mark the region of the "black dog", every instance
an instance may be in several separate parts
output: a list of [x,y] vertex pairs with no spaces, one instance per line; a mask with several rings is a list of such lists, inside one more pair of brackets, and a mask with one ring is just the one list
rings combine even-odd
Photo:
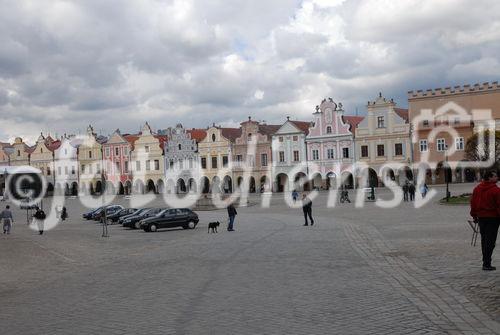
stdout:
[[217,228],[220,224],[220,222],[218,221],[214,222],[210,222],[208,225],[208,232],[209,234],[211,229],[212,231],[212,233],[218,233]]

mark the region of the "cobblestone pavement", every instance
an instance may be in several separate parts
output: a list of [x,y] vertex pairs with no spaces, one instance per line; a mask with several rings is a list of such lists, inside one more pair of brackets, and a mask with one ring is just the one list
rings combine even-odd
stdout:
[[[471,233],[465,223],[468,208],[464,206],[441,206],[434,201],[419,210],[406,202],[394,209],[381,209],[370,203],[360,209],[349,203],[332,209],[326,209],[327,194],[322,194],[314,203],[315,226],[304,228],[301,210],[287,208],[279,198],[274,196],[271,208],[263,209],[258,206],[239,208],[235,233],[222,230],[217,234],[207,234],[207,223],[212,220],[224,221],[225,211],[199,212],[201,221],[196,230],[175,229],[149,233],[111,226],[109,238],[101,238],[100,226],[80,219],[83,208],[77,200],[68,200],[70,220],[40,237],[23,223],[24,213],[15,211],[17,221],[10,236],[0,236],[0,334],[500,334],[498,274],[481,272],[480,248],[469,246]],[[452,192],[468,191],[473,185],[453,186]],[[493,260],[500,259],[496,249]]]

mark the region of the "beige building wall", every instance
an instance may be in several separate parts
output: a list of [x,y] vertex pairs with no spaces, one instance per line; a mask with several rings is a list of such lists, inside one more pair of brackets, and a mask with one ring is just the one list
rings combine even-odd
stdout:
[[81,192],[87,194],[92,191],[95,192],[99,192],[103,189],[102,168],[102,145],[97,141],[97,137],[90,125],[87,129],[87,133],[82,143],[78,148],[79,182]]
[[163,143],[166,139],[164,136],[155,135],[148,123],[146,123],[134,143],[134,147],[131,153],[131,167],[133,174],[133,192],[141,194],[147,192],[151,192],[164,193],[165,189],[164,170]]

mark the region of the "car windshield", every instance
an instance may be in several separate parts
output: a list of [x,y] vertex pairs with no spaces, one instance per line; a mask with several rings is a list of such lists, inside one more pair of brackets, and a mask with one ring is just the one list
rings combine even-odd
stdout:
[[161,216],[168,212],[168,209],[164,209],[160,211],[157,215],[157,216]]

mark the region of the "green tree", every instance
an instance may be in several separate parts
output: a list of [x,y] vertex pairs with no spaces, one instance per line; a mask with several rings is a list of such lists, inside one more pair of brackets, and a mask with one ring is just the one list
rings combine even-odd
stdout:
[[[500,165],[500,131],[496,131],[494,138],[494,143],[490,143],[490,130],[486,130],[481,133],[477,133],[470,137],[467,141],[465,149],[465,158],[470,161],[488,161],[490,158],[490,148],[493,144],[495,149],[494,148],[495,157],[494,164],[489,168],[499,169]],[[484,142],[484,150],[481,150],[478,144],[481,137]]]

